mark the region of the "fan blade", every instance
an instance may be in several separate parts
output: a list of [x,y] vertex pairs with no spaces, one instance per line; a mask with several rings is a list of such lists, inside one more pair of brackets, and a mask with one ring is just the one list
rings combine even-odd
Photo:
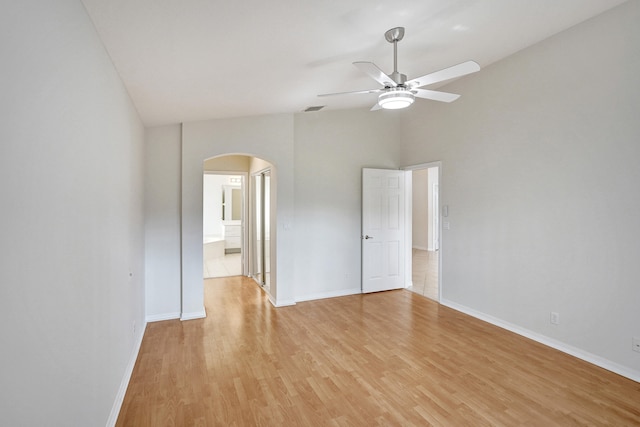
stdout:
[[413,93],[416,97],[433,100],[444,102],[450,102],[454,101],[460,97],[460,95],[445,92],[437,91],[422,89],[411,89],[411,93]]
[[354,62],[353,64],[359,69],[371,77],[382,85],[386,87],[396,87],[397,85],[392,79],[381,70],[373,63],[369,62]]
[[383,89],[373,89],[371,90],[353,91],[336,93],[322,94],[316,96],[322,97],[329,96],[342,95],[361,94],[374,93],[378,93],[383,91]]
[[379,103],[377,103],[369,110],[372,111],[380,110],[383,107],[380,107]]
[[406,84],[408,87],[415,88],[420,87],[463,76],[480,70],[480,66],[474,61],[468,61],[463,63],[435,72],[407,81]]

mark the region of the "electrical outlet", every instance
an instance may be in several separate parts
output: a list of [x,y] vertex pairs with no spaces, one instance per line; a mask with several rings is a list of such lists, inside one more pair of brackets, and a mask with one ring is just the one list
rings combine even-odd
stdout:
[[640,337],[633,337],[632,340],[632,347],[633,351],[638,352],[640,352]]
[[560,320],[559,315],[559,313],[555,312],[551,312],[550,315],[550,323],[554,325],[559,325]]

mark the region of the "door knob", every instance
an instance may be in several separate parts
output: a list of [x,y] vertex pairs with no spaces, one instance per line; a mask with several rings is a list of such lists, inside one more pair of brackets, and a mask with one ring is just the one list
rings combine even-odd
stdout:
[[364,239],[373,239],[373,236],[370,236],[366,235],[365,234]]

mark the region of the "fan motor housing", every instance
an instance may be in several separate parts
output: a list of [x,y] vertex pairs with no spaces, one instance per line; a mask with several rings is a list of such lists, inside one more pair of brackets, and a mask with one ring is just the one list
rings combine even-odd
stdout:
[[388,75],[397,85],[404,85],[404,84],[407,80],[407,76],[404,74],[395,71]]

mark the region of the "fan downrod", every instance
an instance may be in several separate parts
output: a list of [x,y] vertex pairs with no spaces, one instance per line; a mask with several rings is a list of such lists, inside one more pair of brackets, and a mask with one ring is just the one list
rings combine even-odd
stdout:
[[393,44],[394,48],[394,71],[388,76],[399,86],[403,86],[407,79],[407,76],[398,72],[397,67],[397,43],[403,39],[405,30],[404,27],[395,27],[385,32],[385,38],[388,42]]

